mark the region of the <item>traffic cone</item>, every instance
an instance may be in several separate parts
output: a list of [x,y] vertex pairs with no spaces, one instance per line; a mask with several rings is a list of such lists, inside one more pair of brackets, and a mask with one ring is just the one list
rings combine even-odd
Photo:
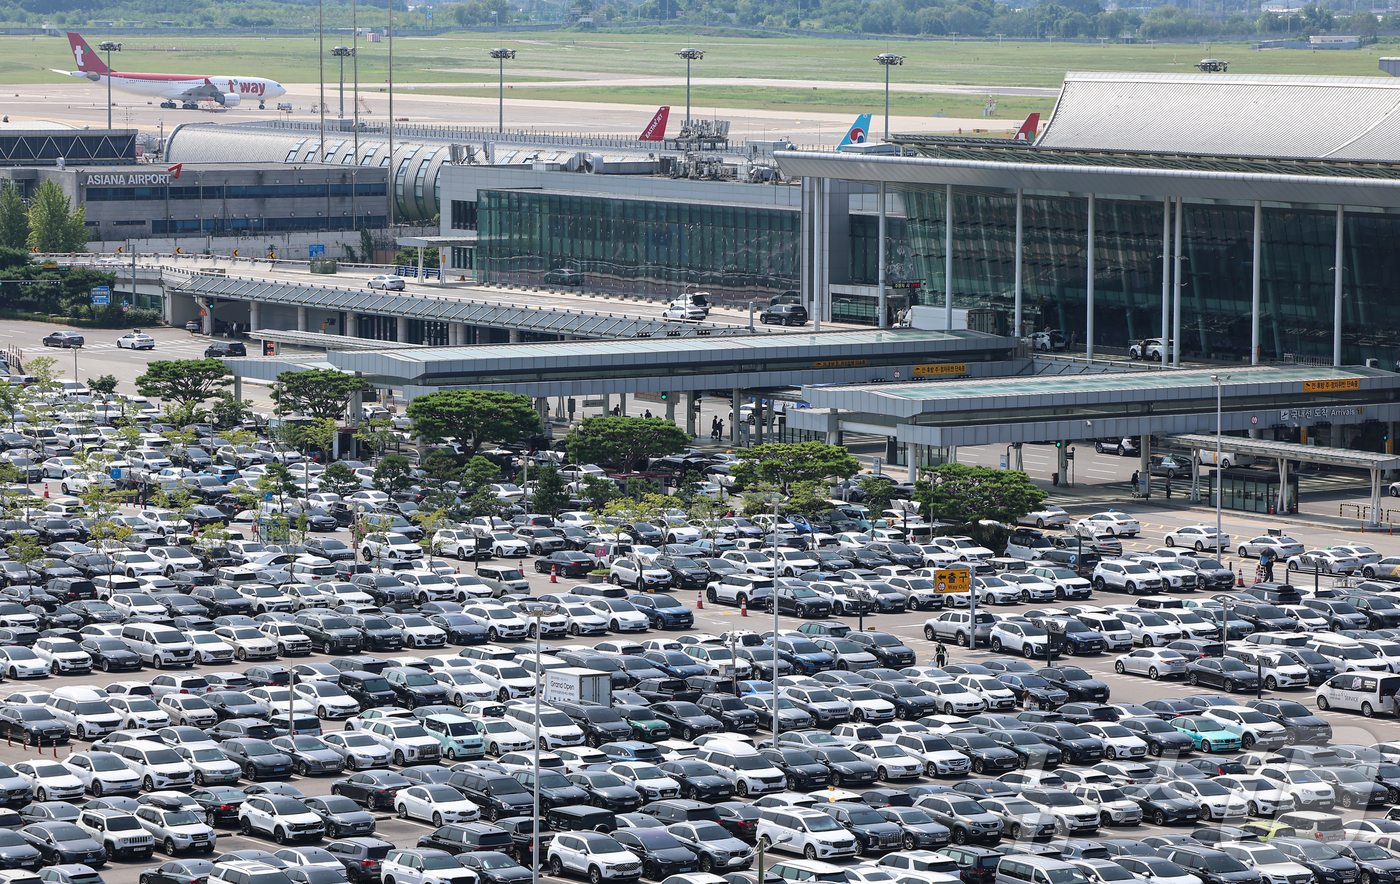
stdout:
[[1237,586],[1242,587],[1246,585],[1243,578],[1242,567],[1238,569]]
[[703,591],[697,590],[697,610],[703,609]]
[[553,565],[551,566],[550,581],[552,583],[557,583],[557,566]]
[[747,609],[746,599],[741,599],[740,610],[740,617],[747,617]]

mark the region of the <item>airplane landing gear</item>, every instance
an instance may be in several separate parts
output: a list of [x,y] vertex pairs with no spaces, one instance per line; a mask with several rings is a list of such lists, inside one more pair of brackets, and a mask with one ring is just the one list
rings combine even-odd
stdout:
[[173,109],[177,108],[177,104],[173,101],[163,101],[160,106],[163,109]]
[[258,109],[263,110],[265,110],[265,104],[261,103],[260,103],[258,107]]
[[199,105],[195,102],[184,102],[182,106],[183,109],[194,110],[199,110]]

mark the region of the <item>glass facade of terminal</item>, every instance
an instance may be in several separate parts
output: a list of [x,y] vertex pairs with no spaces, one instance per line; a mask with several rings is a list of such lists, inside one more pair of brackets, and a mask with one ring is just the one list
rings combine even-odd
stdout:
[[[476,219],[478,225],[477,268],[480,282],[525,285],[567,284],[614,293],[666,296],[694,287],[722,298],[766,302],[773,296],[799,287],[800,275],[800,216],[797,211],[747,206],[670,203],[530,191],[481,191],[478,195]],[[572,271],[569,277],[545,276],[551,271]]]
[[[1261,254],[1260,361],[1332,358],[1336,216],[1332,208],[1303,209],[1264,205]],[[1184,207],[1181,273],[1181,352],[1186,356],[1248,359],[1251,333],[1253,206],[1187,203]],[[1126,348],[1131,339],[1161,335],[1163,201],[1096,198],[1095,346]],[[1023,209],[1023,332],[1055,329],[1083,344],[1086,334],[1088,201],[1083,195],[1025,195]],[[1342,362],[1356,365],[1373,356],[1388,368],[1400,357],[1400,346],[1388,330],[1400,325],[1400,301],[1395,292],[1400,275],[1400,217],[1350,208],[1344,222]],[[956,188],[953,192],[953,306],[995,310],[998,332],[1011,333],[1014,292],[1015,195],[1008,193]],[[924,280],[920,303],[943,305],[945,245],[945,190],[940,186],[905,192],[909,242],[917,278]]]

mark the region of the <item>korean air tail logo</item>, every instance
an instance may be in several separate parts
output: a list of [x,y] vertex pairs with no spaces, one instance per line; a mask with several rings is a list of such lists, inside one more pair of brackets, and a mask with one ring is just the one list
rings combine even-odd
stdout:
[[867,136],[866,132],[861,127],[854,127],[847,133],[846,140],[849,143],[865,143]]
[[862,114],[856,120],[844,137],[839,146],[842,147],[854,144],[862,144],[867,141],[869,124],[871,118],[871,114]]

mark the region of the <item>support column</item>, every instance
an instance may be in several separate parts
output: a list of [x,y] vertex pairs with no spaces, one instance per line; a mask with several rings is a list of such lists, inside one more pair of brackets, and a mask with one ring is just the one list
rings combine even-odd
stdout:
[[603,416],[611,416],[611,403],[610,405],[611,394],[607,393],[602,394],[603,412]]
[[261,329],[260,316],[260,303],[256,301],[251,301],[249,307],[249,331],[256,331]]
[[829,279],[828,266],[829,250],[828,235],[829,227],[827,211],[827,183],[825,178],[816,178],[814,217],[816,234],[813,247],[814,259],[812,318],[815,331],[820,331],[825,308],[824,304],[827,299],[823,297],[828,290]]
[[760,445],[764,444],[763,432],[764,428],[763,422],[760,418],[760,413],[763,408],[761,396],[756,395],[752,397],[753,412],[752,410],[753,422],[753,427],[752,436],[756,445]]
[[1017,188],[1016,195],[1015,236],[1014,253],[1014,281],[1013,336],[1018,338],[1024,335],[1023,316],[1023,212],[1024,205],[1023,189]]
[[881,181],[878,188],[878,210],[877,243],[878,327],[882,328],[889,327],[888,318],[886,284],[886,202],[887,198],[886,183]]
[[739,429],[738,431],[741,389],[737,388],[733,388],[731,398],[730,435],[730,439],[731,445],[737,446],[739,439]]
[[1087,260],[1086,321],[1086,335],[1085,339],[1086,359],[1089,364],[1093,362],[1095,307],[1095,224],[1096,207],[1095,194],[1089,193],[1088,199]]
[[685,428],[687,435],[693,438],[696,434],[695,405],[696,392],[685,393],[686,413],[686,419]]
[[509,339],[509,343],[516,344],[521,342],[521,330],[512,328],[508,331]]
[[1343,258],[1344,236],[1344,207],[1339,204],[1336,208],[1334,266],[1333,343],[1333,365],[1339,367],[1342,363],[1341,343],[1343,312]]
[[915,443],[906,443],[907,475],[907,482],[913,483],[917,480],[918,464],[918,457],[920,452],[921,446]]
[[628,398],[626,393],[619,393],[619,400],[620,416],[624,417],[628,416]]
[[1059,484],[1063,487],[1068,487],[1068,452],[1067,447],[1068,443],[1064,442],[1056,447],[1057,457],[1057,469],[1059,477]]
[[300,305],[297,309],[297,331],[308,331],[308,308]]
[[673,395],[668,395],[666,402],[666,417],[667,421],[673,424],[675,423],[675,400]]
[[424,246],[417,246],[417,264],[416,279],[419,283],[423,281],[424,273]]
[[348,311],[343,314],[343,323],[342,332],[344,336],[351,337],[358,337],[358,314],[352,311]]
[[1380,525],[1379,514],[1381,498],[1381,471],[1373,467],[1370,471],[1371,479],[1370,513],[1367,522],[1367,527],[1378,528]]
[[1288,462],[1287,458],[1281,458],[1278,460],[1279,466],[1279,477],[1280,479],[1278,500],[1276,506],[1276,514],[1282,515],[1287,513],[1288,475]]
[[1176,208],[1174,248],[1173,313],[1171,343],[1173,366],[1180,367],[1181,304],[1181,285],[1183,224],[1184,206],[1183,200],[1179,196],[1176,200]]
[[397,335],[396,340],[401,343],[406,343],[408,339],[408,319],[405,317],[397,317]]
[[1260,257],[1263,250],[1259,247],[1263,241],[1264,225],[1264,204],[1256,199],[1254,203],[1254,265],[1250,272],[1249,329],[1249,363],[1256,367],[1259,362],[1259,300],[1261,273]]
[[243,386],[241,377],[235,374],[233,378],[233,396],[236,401],[242,401]]
[[1139,471],[1141,484],[1140,489],[1149,496],[1151,491],[1150,456],[1151,434],[1143,434],[1138,440],[1140,455],[1140,462]]
[[1172,267],[1171,262],[1172,236],[1172,199],[1166,196],[1163,200],[1164,214],[1162,244],[1162,271],[1163,275],[1161,317],[1161,346],[1160,359],[1163,369],[1168,365],[1168,353],[1171,336],[1169,313],[1171,298]]
[[953,223],[953,193],[952,184],[945,186],[945,257],[944,290],[944,324],[945,330],[951,330],[953,322],[952,317],[953,304],[952,297],[953,274],[952,269]]

